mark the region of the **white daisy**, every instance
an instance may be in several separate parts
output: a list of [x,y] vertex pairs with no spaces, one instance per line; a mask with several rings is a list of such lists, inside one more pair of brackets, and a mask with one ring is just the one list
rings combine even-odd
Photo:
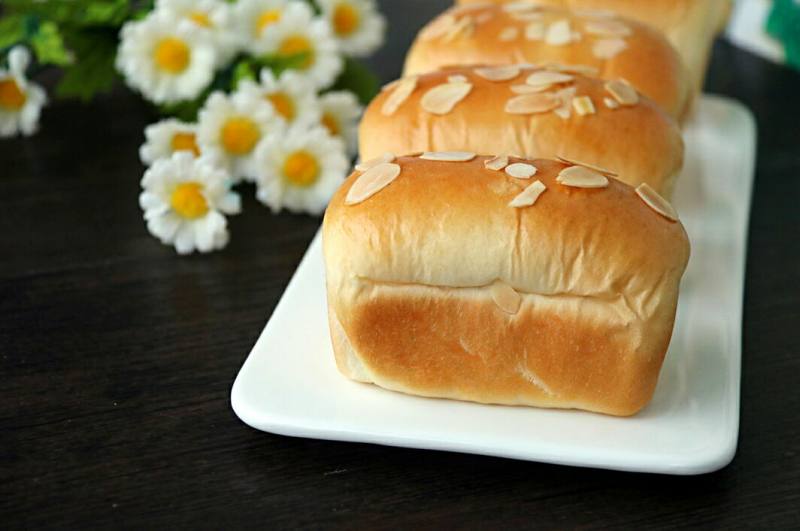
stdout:
[[21,132],[24,136],[29,136],[37,131],[41,109],[47,101],[46,93],[40,86],[27,80],[25,76],[25,71],[30,61],[30,55],[27,49],[17,45],[8,53],[8,70],[0,68],[0,137],[11,137]]
[[258,167],[257,190],[256,196],[258,200],[270,207],[273,212],[279,212],[283,206],[293,212],[322,213],[333,194],[343,181],[349,168],[349,164],[342,139],[330,136],[323,127],[317,126],[311,129],[299,127],[291,128],[286,135],[271,135],[260,144],[257,150],[256,157]]
[[252,43],[258,40],[267,29],[272,27],[281,20],[284,10],[290,0],[238,0],[233,7],[236,30],[241,40],[242,46],[253,52]]
[[240,196],[228,189],[228,174],[203,157],[196,158],[185,152],[177,152],[169,158],[156,161],[145,173],[141,183],[143,190],[139,198],[149,232],[166,244],[173,244],[178,254],[188,254],[194,251],[207,252],[224,247],[228,241],[227,220],[223,214],[235,214],[241,211]]
[[289,3],[283,12],[279,21],[269,27],[269,31],[263,31],[259,39],[253,42],[253,48],[256,55],[263,55],[281,58],[289,58],[298,56],[303,58],[295,68],[308,75],[317,88],[324,88],[332,84],[343,68],[343,61],[339,53],[336,41],[331,35],[330,28],[326,21],[313,15],[312,9],[306,3],[294,1]]
[[328,21],[339,44],[340,50],[347,55],[362,57],[370,54],[382,45],[385,36],[386,24],[385,18],[379,12],[374,0],[318,0],[324,16]]
[[272,107],[268,101],[256,94],[239,92],[229,96],[215,91],[207,100],[199,114],[197,140],[202,153],[209,156],[219,164],[230,171],[236,181],[243,178],[250,179],[256,176],[254,153],[259,141],[271,133],[281,133],[284,127],[281,121],[277,119]]
[[289,125],[312,125],[320,121],[321,113],[316,91],[306,76],[294,71],[284,71],[280,77],[276,78],[270,69],[262,69],[260,76],[261,80],[260,84],[247,80],[240,83],[238,91],[247,94],[253,94],[258,98],[262,98],[270,102],[277,117]]
[[212,80],[216,58],[215,49],[206,32],[198,28],[196,24],[187,19],[175,20],[168,12],[152,12],[149,16],[140,21],[126,23],[121,30],[121,39],[116,62],[118,70],[123,73],[129,86],[139,91],[148,99],[156,103],[166,103],[195,98]]
[[174,119],[166,119],[147,126],[144,131],[146,139],[145,143],[141,146],[139,151],[141,160],[145,165],[151,165],[157,160],[170,157],[174,152],[185,151],[196,157],[200,155],[200,151],[196,141],[197,126]]
[[321,96],[320,101],[322,112],[321,123],[331,135],[341,137],[345,142],[349,154],[353,155],[357,152],[358,144],[358,122],[363,110],[354,94],[348,91],[336,91],[327,93]]
[[156,0],[155,9],[167,13],[175,19],[187,19],[200,29],[209,33],[210,38],[216,47],[217,57],[217,66],[223,66],[229,62],[237,52],[238,40],[232,27],[233,19],[232,7],[229,3],[222,0]]

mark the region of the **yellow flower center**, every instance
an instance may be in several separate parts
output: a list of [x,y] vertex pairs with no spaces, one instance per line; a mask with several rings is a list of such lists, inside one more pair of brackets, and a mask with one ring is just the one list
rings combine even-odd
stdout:
[[256,32],[259,34],[267,27],[280,21],[281,17],[281,9],[273,9],[262,12],[256,20]]
[[183,217],[189,219],[196,219],[204,216],[209,210],[208,204],[202,193],[202,184],[195,182],[186,182],[178,185],[172,193],[170,202],[173,210]]
[[209,17],[207,13],[200,11],[195,11],[188,14],[188,18],[198,25],[204,27],[209,28],[214,26]]
[[161,40],[156,46],[154,55],[157,66],[163,70],[173,74],[177,74],[185,70],[189,63],[191,53],[189,48],[186,43],[179,39],[172,37],[168,37]]
[[313,47],[311,42],[306,37],[299,35],[294,35],[288,37],[281,42],[278,50],[279,54],[285,57],[293,56],[305,53],[306,56],[299,66],[303,69],[310,67],[313,63],[314,59]]
[[286,179],[290,184],[300,187],[308,187],[312,185],[317,181],[319,170],[319,165],[315,157],[306,151],[296,151],[287,157],[284,163],[283,172]]
[[337,35],[342,36],[346,36],[351,34],[359,27],[360,19],[360,14],[356,8],[347,3],[339,3],[335,8],[333,12],[333,28]]
[[13,78],[9,78],[0,80],[0,107],[11,110],[19,110],[25,104],[27,97],[25,93],[24,93]]
[[321,124],[328,130],[331,135],[336,136],[340,135],[340,127],[338,121],[334,116],[329,113],[324,113],[321,120]]
[[233,117],[226,121],[222,128],[221,137],[221,142],[226,151],[234,155],[243,155],[249,153],[254,147],[260,138],[260,131],[253,121],[245,117]]
[[292,121],[295,116],[295,108],[293,100],[285,94],[280,92],[274,93],[266,96],[273,106],[276,112],[286,119],[288,121]]
[[200,156],[200,151],[196,143],[195,133],[177,133],[172,137],[171,146],[172,151],[180,151],[184,150],[193,152],[195,156]]

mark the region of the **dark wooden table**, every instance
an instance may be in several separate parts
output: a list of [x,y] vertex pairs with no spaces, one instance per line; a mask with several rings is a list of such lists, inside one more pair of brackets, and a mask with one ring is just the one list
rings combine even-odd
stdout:
[[[144,125],[156,118],[141,101],[122,89],[89,105],[58,102],[45,110],[41,134],[0,144],[0,528],[39,527],[229,528],[242,527],[470,528],[623,526],[633,528],[674,526],[800,528],[800,228],[800,74],[764,61],[724,43],[717,44],[707,90],[736,97],[753,110],[759,125],[758,165],[751,223],[744,319],[744,363],[739,451],[731,466],[701,477],[668,477],[562,467],[475,456],[289,438],[257,432],[240,423],[230,408],[229,393],[234,377],[274,307],[320,221],[292,215],[273,216],[245,191],[245,215],[232,218],[232,242],[225,252],[182,258],[147,234],[137,202],[142,169],[136,156]],[[446,4],[445,0],[383,1],[391,29],[387,45],[372,63],[386,80],[396,76],[414,30]]]

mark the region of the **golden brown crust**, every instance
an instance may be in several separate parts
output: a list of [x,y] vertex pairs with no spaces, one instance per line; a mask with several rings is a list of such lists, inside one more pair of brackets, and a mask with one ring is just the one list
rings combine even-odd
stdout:
[[[575,81],[557,88],[575,87],[575,96],[589,95],[593,102],[596,113],[580,117],[572,108],[569,118],[565,120],[551,112],[528,115],[511,115],[504,110],[507,102],[516,95],[511,88],[523,84],[534,69],[523,69],[517,77],[504,81],[490,81],[476,74],[473,67],[461,67],[419,76],[414,90],[391,115],[383,113],[384,105],[393,95],[398,86],[390,87],[375,98],[366,111],[360,126],[360,152],[363,160],[368,160],[390,151],[400,154],[432,150],[468,150],[483,154],[504,153],[532,157],[552,158],[562,156],[614,170],[624,182],[634,185],[645,182],[665,196],[670,196],[674,178],[681,169],[683,161],[683,143],[678,125],[650,100],[643,98],[635,105],[609,109],[603,100],[612,96],[604,87],[604,82],[575,74]],[[446,82],[452,75],[464,75],[472,86],[471,92],[446,115],[434,115],[423,108],[421,100],[430,89]]]
[[[539,171],[530,179],[515,179],[500,171],[486,170],[483,156],[467,162],[441,162],[403,156],[395,161],[402,171],[392,183],[362,203],[345,205],[345,197],[360,173],[351,176],[333,198],[323,225],[329,310],[333,342],[338,367],[346,376],[407,393],[491,403],[584,409],[618,415],[633,414],[650,401],[672,330],[679,282],[688,258],[688,240],[680,223],[671,222],[648,207],[629,186],[612,179],[604,189],[578,189],[556,183],[557,174],[567,166],[556,161],[511,159],[511,163],[532,163]],[[538,178],[547,188],[534,205],[519,209],[507,206],[516,195]],[[514,289],[522,299],[516,314],[498,306],[493,288],[499,281]]]
[[[631,33],[619,38],[625,42],[625,49],[608,59],[598,58],[592,50],[601,39],[608,39],[586,31],[587,25],[596,19],[584,17],[560,8],[543,8],[541,20],[548,26],[557,20],[569,20],[572,30],[580,34],[578,41],[565,45],[552,45],[543,40],[530,40],[525,37],[526,27],[532,22],[516,18],[499,6],[486,5],[467,10],[452,8],[435,19],[419,33],[407,56],[404,76],[433,71],[445,66],[480,63],[491,64],[505,64],[523,62],[538,64],[550,62],[587,65],[597,68],[599,77],[606,79],[624,78],[680,121],[690,109],[691,85],[686,70],[678,54],[661,34],[645,25],[629,19],[618,19]],[[429,29],[443,26],[448,17],[455,17],[458,21],[467,17],[474,23],[467,25],[468,30],[440,35]],[[503,41],[502,34],[510,28],[517,28],[517,37]],[[481,22],[483,16],[492,17]]]
[[[664,34],[681,56],[697,91],[701,90],[714,37],[724,28],[731,6],[730,0],[652,0],[642,1],[620,0],[536,0],[537,4],[556,6],[572,10],[589,10],[596,9],[613,11],[624,17],[639,21],[657,29]],[[487,0],[458,0],[458,4],[464,6],[487,3]],[[512,2],[510,0],[490,0],[490,3],[503,4]]]

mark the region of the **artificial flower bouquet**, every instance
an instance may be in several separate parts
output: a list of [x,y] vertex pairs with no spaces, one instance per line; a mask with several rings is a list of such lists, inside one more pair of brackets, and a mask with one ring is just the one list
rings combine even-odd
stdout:
[[348,172],[351,157],[355,154],[357,125],[364,104],[377,91],[377,81],[355,58],[372,54],[384,41],[385,21],[372,0],[158,0],[153,4],[120,0],[30,1],[8,0],[0,24],[0,46],[8,67],[0,69],[0,136],[29,135],[35,132],[46,97],[44,90],[28,78],[33,69],[52,65],[64,70],[55,94],[89,99],[97,92],[111,88],[116,74],[168,117],[145,128],[140,157],[146,168],[139,200],[149,232],[182,254],[224,248],[229,238],[225,216],[241,212],[241,200],[233,187],[244,180],[255,184],[256,198],[276,213],[282,209],[319,215]]

